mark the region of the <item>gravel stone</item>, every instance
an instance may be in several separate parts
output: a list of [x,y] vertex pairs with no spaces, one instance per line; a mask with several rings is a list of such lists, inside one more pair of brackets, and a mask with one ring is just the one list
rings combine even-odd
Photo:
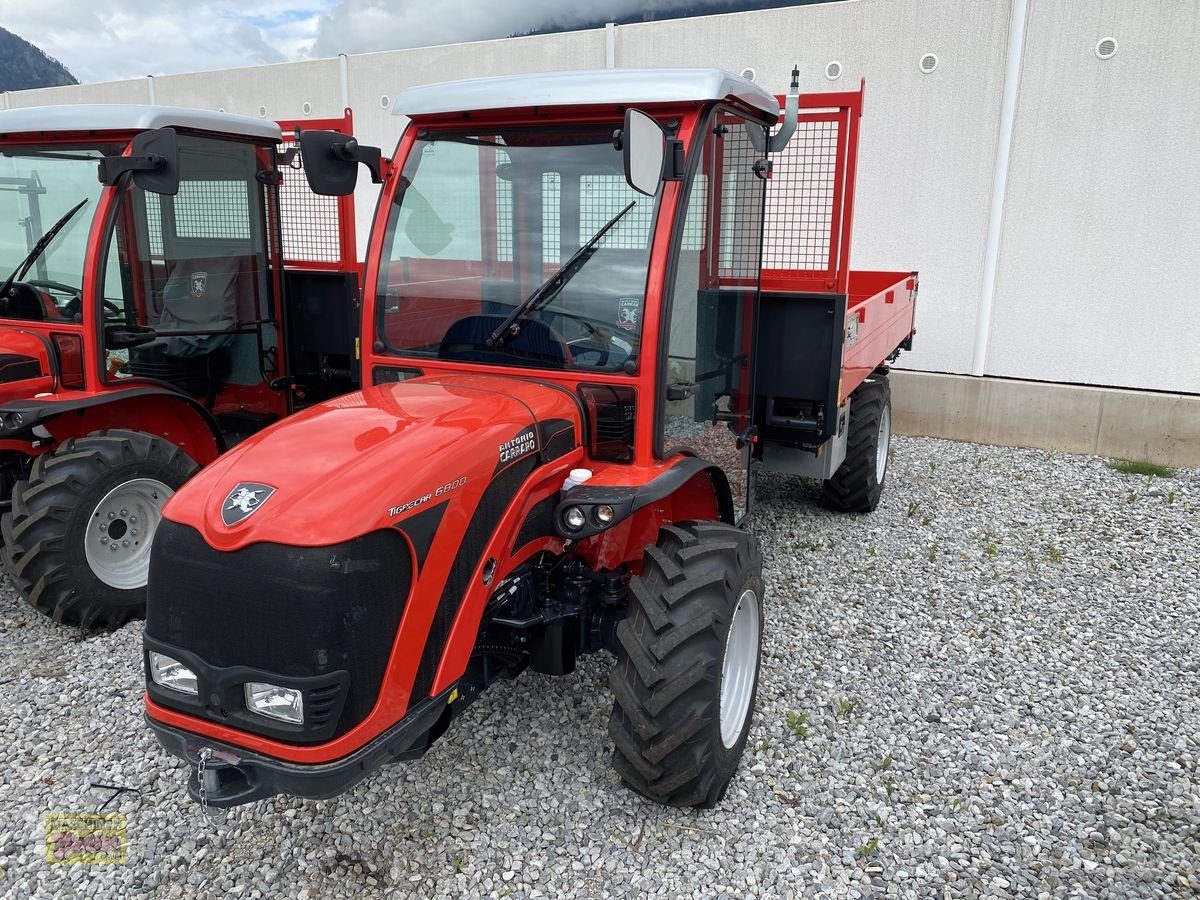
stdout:
[[[219,825],[206,820],[184,794],[185,766],[160,750],[142,721],[139,623],[109,635],[88,635],[44,621],[0,581],[0,811],[0,898],[114,897],[477,898],[738,897],[1183,897],[1200,888],[1200,472],[1181,470],[1171,480],[1121,475],[1098,458],[898,438],[881,507],[870,516],[844,516],[824,509],[815,483],[776,475],[761,478],[754,524],[766,557],[767,628],[756,716],[745,758],[720,809],[688,812],[654,806],[621,787],[609,765],[607,657],[586,658],[572,675],[558,680],[529,673],[490,690],[423,759],[386,768],[342,797],[320,803],[279,797],[234,810]],[[105,807],[129,817],[126,865],[50,865],[44,860],[45,813],[95,811],[110,795],[92,782],[132,787]]]

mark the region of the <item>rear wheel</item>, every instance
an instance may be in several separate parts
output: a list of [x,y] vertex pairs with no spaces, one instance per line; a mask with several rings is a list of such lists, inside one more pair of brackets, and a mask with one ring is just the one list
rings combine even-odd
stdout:
[[615,744],[614,766],[625,784],[650,799],[668,805],[714,807],[723,797],[741,758],[751,722],[758,681],[763,628],[761,559],[755,539],[744,531],[722,524],[682,523],[662,529],[657,547],[647,549],[641,575],[631,581],[629,614],[618,628],[618,660],[609,680],[615,698],[609,732]]
[[873,511],[879,503],[886,475],[891,433],[890,385],[886,375],[873,375],[851,395],[846,457],[832,477],[823,483],[824,495],[830,505],[841,511],[866,513]]
[[61,623],[89,627],[115,628],[145,613],[145,592],[151,544],[165,503],[199,466],[176,446],[158,437],[133,431],[114,430],[65,441],[56,452],[36,458],[26,480],[18,481],[12,491],[12,509],[0,519],[5,567],[30,605]]

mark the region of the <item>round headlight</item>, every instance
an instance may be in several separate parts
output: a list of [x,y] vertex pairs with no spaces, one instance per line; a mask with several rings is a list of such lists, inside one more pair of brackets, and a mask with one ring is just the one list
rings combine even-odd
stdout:
[[615,516],[614,509],[609,505],[603,504],[596,507],[594,512],[596,520],[603,525],[608,525],[614,520]]
[[564,515],[564,521],[568,528],[573,531],[577,531],[583,528],[586,522],[585,516],[583,512],[579,507],[574,506],[567,509]]

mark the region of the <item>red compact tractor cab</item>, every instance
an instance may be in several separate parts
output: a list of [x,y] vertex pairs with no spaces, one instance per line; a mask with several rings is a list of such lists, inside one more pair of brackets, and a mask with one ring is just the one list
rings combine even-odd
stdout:
[[279,793],[325,798],[343,791],[385,762],[419,756],[490,683],[522,672],[571,673],[580,654],[613,652],[611,734],[619,778],[649,799],[679,806],[712,806],[722,798],[742,754],[754,707],[765,617],[761,556],[744,523],[757,467],[821,477],[830,502],[843,510],[870,511],[883,485],[891,424],[886,362],[911,340],[917,281],[912,272],[851,272],[848,267],[861,91],[780,98],[720,70],[613,70],[500,77],[413,88],[397,96],[392,109],[411,118],[392,161],[337,134],[302,134],[308,177],[316,192],[350,192],[360,160],[377,168],[384,181],[365,269],[363,389],[308,408],[250,438],[199,473],[168,502],[153,546],[144,644],[147,720],[165,748],[194,765],[188,790],[207,807],[232,806]]
[[[302,407],[358,387],[358,286],[352,200],[314,195],[296,166],[295,125],[208,111],[152,106],[92,105],[29,108],[0,112],[0,373],[0,498],[5,564],[16,586],[33,606],[62,623],[112,628],[143,612],[150,548],[165,502],[193,473],[239,440]],[[304,127],[350,132],[348,110],[344,119],[304,122]]]

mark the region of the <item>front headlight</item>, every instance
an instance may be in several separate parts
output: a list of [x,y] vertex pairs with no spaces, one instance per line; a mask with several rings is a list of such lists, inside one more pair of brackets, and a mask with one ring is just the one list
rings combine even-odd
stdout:
[[178,661],[164,654],[151,651],[149,655],[150,676],[154,682],[166,688],[187,694],[198,695],[197,681],[195,673]]
[[247,709],[266,717],[294,724],[302,724],[304,720],[303,713],[303,695],[299,689],[285,688],[266,683],[250,682],[245,684],[245,696]]

